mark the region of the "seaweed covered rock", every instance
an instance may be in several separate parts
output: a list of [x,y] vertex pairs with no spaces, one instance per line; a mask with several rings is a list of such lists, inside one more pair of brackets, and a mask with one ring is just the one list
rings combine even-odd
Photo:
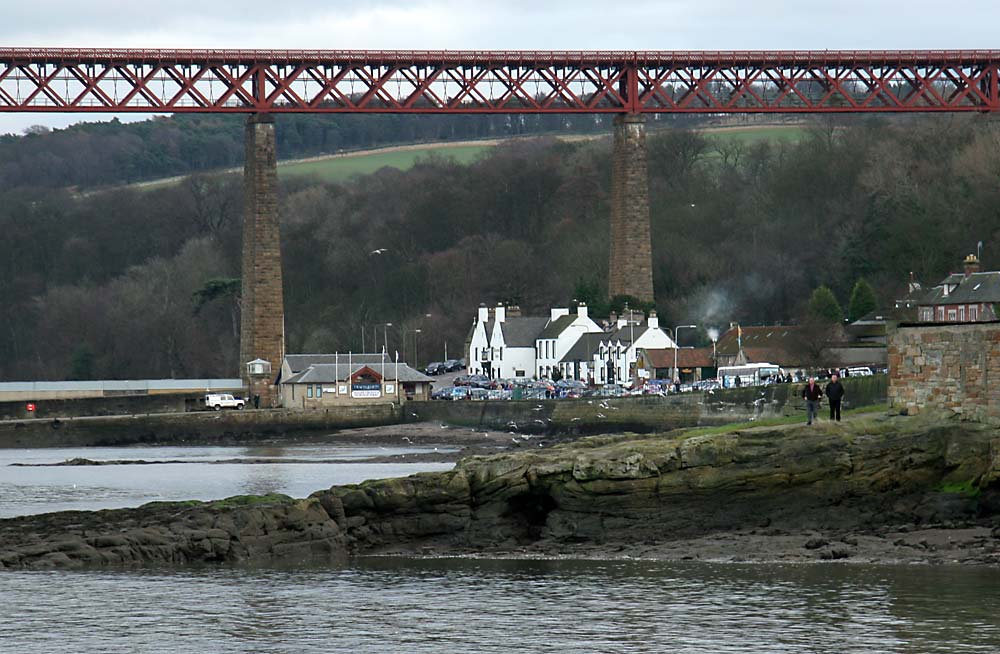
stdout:
[[[168,503],[114,511],[56,513],[0,521],[0,567],[29,568],[220,562],[321,561],[370,552],[458,552],[529,545],[562,548],[585,542],[628,545],[705,537],[729,531],[766,527],[771,530],[881,534],[893,525],[928,525],[952,529],[972,525],[993,527],[1000,513],[1000,430],[974,422],[924,415],[917,417],[870,416],[841,423],[682,431],[653,435],[595,436],[549,448],[462,459],[453,470],[330,488],[301,501],[281,496],[233,498],[217,502]],[[828,561],[846,557],[852,549],[838,546],[817,549]]]

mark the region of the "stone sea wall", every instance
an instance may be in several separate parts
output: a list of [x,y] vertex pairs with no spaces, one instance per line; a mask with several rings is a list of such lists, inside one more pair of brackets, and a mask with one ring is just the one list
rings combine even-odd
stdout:
[[0,402],[0,420],[24,419],[62,419],[78,416],[100,416],[129,415],[153,413],[177,413],[192,410],[198,406],[203,395],[163,393],[165,394],[122,395],[118,396],[37,400],[33,402],[36,408],[34,413],[27,411],[27,401],[12,401]]
[[[740,529],[813,529],[832,534],[906,524],[956,527],[994,522],[1000,517],[1000,433],[996,428],[954,419],[879,416],[809,427],[803,425],[716,432],[709,430],[653,435],[596,436],[550,448],[463,459],[453,470],[330,488],[301,501],[281,496],[233,498],[217,502],[155,503],[134,509],[46,514],[0,520],[0,569],[219,563],[322,562],[363,553],[420,553],[455,554],[515,547],[551,548],[535,551],[569,551],[577,543],[634,545],[655,540],[673,540]],[[830,557],[850,556],[839,550]]]
[[[786,415],[804,415],[800,383],[658,397],[593,398],[570,400],[515,401],[445,401],[411,402],[399,407],[390,403],[339,407],[315,410],[255,410],[69,418],[65,419],[0,421],[0,447],[79,447],[93,445],[109,446],[145,443],[230,442],[331,432],[357,427],[433,421],[488,430],[554,434],[590,434],[627,431],[649,432],[693,426],[726,424]],[[845,408],[885,403],[886,376],[846,378]]]
[[[431,420],[477,428],[543,433],[547,432],[589,434],[626,431],[645,432],[696,426],[718,425],[784,416],[805,415],[805,406],[800,394],[804,384],[780,384],[771,386],[721,390],[708,393],[687,393],[663,397],[653,396],[505,402],[428,402],[407,404],[403,418],[411,422]],[[843,379],[846,391],[844,409],[881,404],[886,400],[887,378],[883,375]]]
[[923,410],[946,410],[980,421],[1000,422],[1000,323],[971,323],[967,324],[943,324],[911,325],[900,327],[890,334],[888,349],[890,380],[888,394],[890,405],[895,409],[916,413]]
[[343,429],[401,423],[399,408],[389,403],[313,411],[287,410],[200,411],[188,413],[89,417],[43,420],[0,421],[0,448],[112,446],[158,443],[228,443],[287,437],[311,433],[329,433]]

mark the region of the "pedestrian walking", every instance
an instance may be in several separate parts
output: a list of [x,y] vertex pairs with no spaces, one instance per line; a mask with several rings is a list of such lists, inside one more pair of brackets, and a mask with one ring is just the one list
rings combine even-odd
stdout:
[[806,400],[807,414],[807,424],[811,425],[814,419],[817,419],[817,412],[823,393],[822,389],[816,382],[815,377],[809,377],[807,385],[803,388],[802,397]]
[[827,385],[825,389],[825,394],[829,403],[831,421],[835,420],[840,422],[841,418],[841,403],[845,393],[844,388],[839,380],[839,374],[835,373],[831,376],[831,380]]

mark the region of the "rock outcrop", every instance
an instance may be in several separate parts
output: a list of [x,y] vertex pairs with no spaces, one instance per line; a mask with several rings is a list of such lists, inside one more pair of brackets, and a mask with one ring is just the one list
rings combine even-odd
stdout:
[[[939,527],[996,526],[1000,510],[1000,430],[974,423],[924,416],[867,418],[816,427],[763,427],[734,431],[698,430],[657,435],[592,437],[546,449],[463,459],[453,470],[330,488],[301,501],[283,497],[241,498],[206,503],[154,504],[127,510],[49,514],[0,521],[0,567],[19,568],[209,562],[317,561],[373,552],[466,552],[526,546],[570,549],[577,544],[633,544],[691,538],[750,528],[872,533],[891,525],[932,525]],[[844,558],[842,550],[816,547],[827,558]]]

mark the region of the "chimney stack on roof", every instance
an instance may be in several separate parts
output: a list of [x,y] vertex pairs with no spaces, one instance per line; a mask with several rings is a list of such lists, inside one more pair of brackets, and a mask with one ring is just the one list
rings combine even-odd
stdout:
[[498,303],[495,309],[495,320],[500,323],[505,322],[506,318],[506,310],[502,303]]
[[577,307],[577,311],[578,317],[584,318],[588,318],[588,309],[586,303],[580,302]]
[[478,311],[478,322],[484,323],[489,321],[489,308],[484,305],[486,304],[480,304]]
[[561,317],[569,315],[569,308],[550,308],[550,320],[555,321]]
[[655,309],[650,311],[647,321],[648,327],[652,329],[658,328],[658,317]]
[[967,279],[972,274],[980,272],[980,263],[978,258],[973,254],[969,254],[965,259],[963,263],[964,269],[964,275]]

